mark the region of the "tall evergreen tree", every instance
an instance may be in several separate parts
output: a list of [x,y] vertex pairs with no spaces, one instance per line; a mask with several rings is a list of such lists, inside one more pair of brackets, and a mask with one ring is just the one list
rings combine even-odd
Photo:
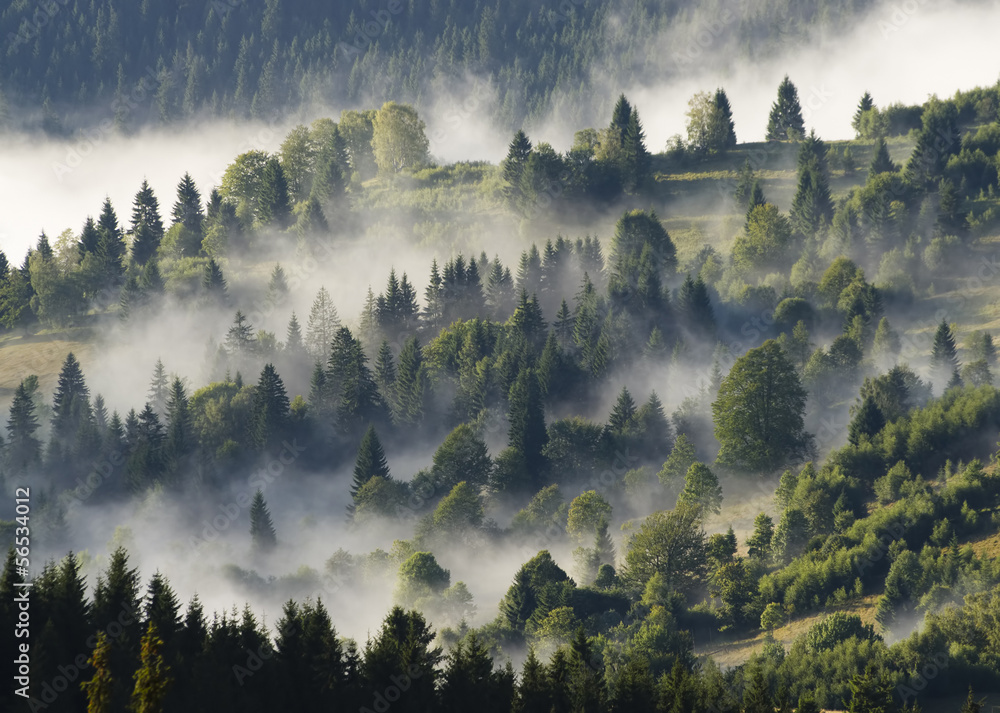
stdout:
[[866,90],[859,102],[858,107],[852,119],[852,127],[855,131],[858,138],[861,138],[861,132],[862,120],[866,112],[874,108],[874,102],[870,93]]
[[223,304],[227,299],[227,284],[220,266],[217,263],[214,258],[210,258],[208,262],[205,266],[202,284],[206,294],[218,302]]
[[361,488],[373,477],[380,477],[388,480],[391,476],[385,454],[374,427],[370,425],[360,442],[353,473],[353,479],[351,487],[351,497],[356,497]]
[[882,173],[898,171],[898,168],[891,159],[888,150],[887,144],[884,138],[880,138],[877,143],[871,164],[869,168],[869,177]]
[[144,180],[133,202],[132,224],[130,231],[132,238],[132,258],[139,265],[145,265],[148,260],[154,256],[160,245],[164,234],[164,227],[160,216],[158,202],[148,182]]
[[340,327],[340,319],[329,293],[325,287],[321,287],[317,293],[312,305],[308,319],[305,343],[307,351],[313,358],[324,361],[328,358],[332,342],[337,331]]
[[164,414],[167,401],[169,380],[163,364],[162,359],[158,358],[154,367],[149,390],[147,394],[147,400],[158,414]]
[[296,355],[304,353],[305,349],[300,325],[294,312],[293,312],[288,324],[286,335],[285,347],[285,351],[290,354]]
[[778,87],[778,97],[771,110],[768,123],[766,138],[769,141],[794,140],[801,139],[805,134],[801,108],[797,90],[787,75]]
[[504,190],[504,196],[508,206],[511,210],[520,211],[525,207],[525,194],[523,186],[523,179],[529,158],[532,152],[532,144],[523,130],[518,130],[514,136],[509,146],[507,156],[502,166],[502,173],[505,185]]
[[262,492],[259,488],[255,493],[250,508],[250,530],[252,546],[256,552],[267,552],[273,549],[277,543],[276,534],[267,505]]
[[140,658],[141,664],[134,677],[135,684],[130,703],[130,709],[135,713],[163,713],[165,700],[172,680],[169,676],[170,670],[165,662],[161,651],[163,644],[154,625],[151,623],[141,641]]
[[284,438],[289,418],[289,401],[283,382],[271,363],[264,366],[254,394],[253,439],[257,448],[263,450],[273,447]]
[[24,379],[17,388],[11,405],[7,428],[8,435],[7,444],[7,464],[16,472],[22,472],[40,461],[41,446],[40,441],[34,435],[39,427],[39,423],[35,414],[35,404],[28,391]]
[[91,417],[89,394],[81,367],[74,354],[69,352],[61,369],[53,401],[53,435],[67,443],[75,436],[83,421]]
[[286,229],[291,223],[291,208],[288,184],[284,171],[278,159],[272,156],[265,164],[261,179],[260,192],[257,202],[257,219],[263,226],[272,225],[281,230]]
[[957,355],[956,343],[950,325],[943,319],[935,333],[931,354],[930,364],[936,380],[943,382],[948,380],[960,367]]

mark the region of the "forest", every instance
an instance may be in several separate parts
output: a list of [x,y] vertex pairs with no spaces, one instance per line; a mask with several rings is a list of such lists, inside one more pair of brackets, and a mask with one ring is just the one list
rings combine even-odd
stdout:
[[[806,124],[799,89],[789,75],[776,88],[764,142],[741,142],[725,88],[697,92],[687,104],[686,130],[660,150],[648,144],[639,106],[622,93],[563,153],[519,127],[606,44],[608,3],[572,3],[571,11],[511,3],[501,32],[493,7],[389,2],[384,36],[345,64],[336,51],[378,6],[328,9],[212,3],[202,18],[189,6],[56,3],[46,24],[33,27],[25,3],[11,3],[0,20],[19,45],[2,62],[4,97],[43,96],[45,130],[59,133],[61,105],[115,100],[133,80],[122,67],[156,67],[161,122],[208,111],[259,117],[329,83],[370,104],[294,127],[275,151],[252,149],[233,157],[217,186],[178,176],[174,195],[159,195],[142,180],[129,207],[106,200],[57,237],[42,233],[24,256],[0,252],[0,392],[6,411],[0,475],[6,492],[30,493],[30,515],[3,502],[0,529],[12,542],[0,579],[0,627],[18,648],[3,660],[2,710],[120,712],[321,710],[554,712],[761,713],[985,711],[1000,687],[1000,391],[995,387],[1000,171],[1000,84],[881,107],[867,91],[853,109],[852,138],[826,141]],[[512,86],[497,120],[510,145],[501,163],[432,161],[416,75],[445,75],[484,65]],[[780,11],[806,27],[855,3],[769,4],[738,32],[751,39]],[[635,4],[630,21],[655,34],[683,4]],[[15,633],[30,591],[30,635]],[[543,31],[575,50],[559,54]]]
[[[304,107],[407,101],[422,109],[442,87],[474,78],[490,84],[498,105],[494,123],[507,132],[562,106],[576,123],[592,123],[603,110],[592,101],[587,86],[595,65],[617,80],[682,75],[711,57],[689,38],[696,32],[710,32],[719,45],[734,45],[744,59],[769,57],[818,27],[830,32],[841,31],[877,5],[871,0],[770,0],[752,8],[733,7],[724,0],[616,3],[609,0],[565,0],[537,3],[520,0],[496,4],[433,0],[370,0],[321,6],[299,0],[217,0],[206,2],[125,3],[114,0],[86,3],[68,0],[35,3],[13,0],[0,6],[0,33],[7,47],[0,60],[0,125],[29,126],[60,136],[90,124],[88,117],[111,118],[122,131],[205,116],[271,118]],[[673,51],[650,53],[646,48],[661,41],[673,46]],[[779,20],[784,30],[779,37],[771,30]]]

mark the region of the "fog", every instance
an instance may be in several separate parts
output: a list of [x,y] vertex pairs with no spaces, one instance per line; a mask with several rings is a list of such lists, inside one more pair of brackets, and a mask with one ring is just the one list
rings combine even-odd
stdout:
[[[92,585],[112,542],[128,544],[145,580],[157,569],[166,573],[185,601],[197,590],[209,613],[251,600],[273,625],[286,598],[321,597],[332,602],[333,619],[340,632],[363,640],[391,606],[394,575],[369,580],[359,591],[320,578],[327,559],[341,547],[358,556],[412,536],[413,519],[398,527],[351,529],[344,523],[350,470],[308,471],[289,466],[265,490],[281,546],[273,556],[255,559],[251,554],[245,505],[230,519],[231,504],[254,492],[255,471],[233,474],[229,497],[204,499],[195,489],[180,502],[156,490],[135,503],[97,506],[87,501],[71,504],[66,517],[75,549],[88,551],[86,572]],[[843,38],[817,38],[762,64],[729,63],[729,69],[709,70],[662,84],[647,80],[629,87],[613,87],[595,70],[595,94],[609,114],[616,95],[623,90],[642,114],[651,151],[661,150],[671,135],[684,132],[686,103],[693,93],[724,86],[730,96],[740,141],[763,140],[768,111],[782,76],[788,73],[799,88],[807,125],[829,140],[850,138],[850,121],[862,92],[871,91],[878,105],[924,102],[928,94],[995,83],[1000,68],[1000,55],[971,57],[968,48],[994,47],[1000,7],[933,6],[912,1],[913,13],[893,3],[874,11]],[[340,112],[331,108],[276,125],[206,121],[180,129],[149,129],[125,138],[100,124],[69,142],[7,136],[0,146],[0,192],[8,202],[0,220],[0,246],[16,264],[43,229],[52,239],[68,227],[78,232],[87,215],[96,215],[107,194],[124,224],[129,221],[132,198],[142,180],[147,178],[160,201],[162,215],[169,215],[179,177],[189,171],[205,197],[237,154],[250,149],[275,150],[292,125]],[[169,307],[154,321],[140,327],[115,325],[101,334],[97,359],[82,364],[92,393],[105,395],[110,410],[142,407],[154,362],[160,357],[168,372],[186,378],[189,392],[205,384],[206,346],[223,340],[236,306],[247,312],[255,327],[269,329],[283,341],[289,316],[295,310],[304,331],[310,304],[321,285],[329,289],[344,323],[355,326],[369,284],[378,294],[391,267],[406,273],[422,296],[432,256],[440,263],[449,257],[448,246],[431,249],[414,244],[411,236],[367,225],[359,234],[335,233],[328,242],[336,246],[311,260],[295,257],[292,245],[277,251],[293,285],[289,303],[274,312],[261,307],[271,259],[252,267],[232,260],[228,272],[233,309]],[[461,86],[440,88],[425,117],[432,156],[441,161],[502,159],[508,140],[490,124],[496,98],[490,85],[470,76]],[[521,548],[463,542],[434,552],[455,581],[467,582],[479,611],[468,622],[479,625],[491,619],[517,568],[538,550],[551,547],[560,565],[572,573],[571,545],[558,538]],[[589,418],[604,420],[620,387],[627,383],[639,404],[656,388],[670,413],[708,381],[708,367],[695,373],[667,370],[610,380]],[[710,531],[722,531],[732,523],[743,541],[755,514],[771,507],[762,484],[738,493],[730,482],[726,497],[745,504],[737,513],[708,521]],[[404,450],[385,444],[393,477],[406,480],[428,465],[437,443]],[[575,127],[554,116],[530,130],[533,141],[549,140],[560,150],[569,149]],[[497,231],[472,247],[499,254],[513,271],[522,243]],[[719,59],[729,53],[725,28],[697,50]],[[224,567],[235,563],[263,579],[243,578]],[[493,457],[505,438],[495,432],[489,440]],[[511,512],[489,512],[504,526]],[[268,577],[284,578],[275,587],[264,587]],[[844,430],[839,425],[827,440],[841,439]],[[304,392],[299,378],[289,396]],[[221,513],[225,527],[210,525]],[[623,537],[615,532],[620,555]]]

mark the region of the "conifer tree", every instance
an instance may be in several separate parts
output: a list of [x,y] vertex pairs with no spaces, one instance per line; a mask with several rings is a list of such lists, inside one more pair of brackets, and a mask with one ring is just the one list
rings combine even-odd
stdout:
[[177,638],[181,630],[180,605],[177,597],[165,576],[157,570],[152,577],[148,586],[144,604],[144,621],[147,626],[152,625],[162,638],[162,649],[165,656],[168,660],[172,660],[176,647]]
[[866,90],[860,101],[852,120],[852,127],[855,131],[858,138],[861,138],[861,129],[863,116],[868,111],[874,108],[874,102],[870,93]]
[[753,188],[757,179],[751,163],[749,157],[747,157],[740,171],[735,190],[734,197],[738,205],[745,209],[749,208],[749,204]]
[[736,147],[737,141],[731,106],[728,97],[723,89],[719,87],[712,98],[712,111],[709,118],[708,127],[709,145],[716,151],[726,151]]
[[271,225],[283,231],[289,226],[291,219],[291,208],[288,184],[284,171],[278,159],[272,156],[265,164],[261,179],[260,191],[257,202],[257,218],[261,225],[267,226]]
[[308,319],[305,344],[308,353],[315,359],[326,361],[329,355],[332,342],[336,333],[340,326],[340,319],[329,293],[325,287],[321,287],[318,292],[313,302]]
[[259,488],[255,493],[250,508],[250,530],[252,546],[256,552],[266,552],[272,550],[277,544],[276,535],[269,511],[262,492]]
[[950,327],[946,321],[942,320],[935,333],[931,355],[931,367],[935,374],[937,379],[942,380],[950,378],[953,372],[957,371],[960,365],[958,360],[955,340]]
[[627,388],[623,386],[622,390],[620,391],[616,402],[609,417],[608,428],[614,433],[619,434],[623,434],[634,427],[636,410],[635,402]]
[[285,273],[280,264],[275,264],[270,277],[267,293],[267,303],[273,307],[279,307],[284,305],[288,297],[289,289]]
[[369,426],[360,443],[356,459],[351,490],[352,497],[356,497],[361,488],[373,477],[380,477],[388,480],[391,476],[385,454],[376,432],[374,426]]
[[86,385],[83,373],[79,363],[71,351],[67,356],[61,369],[53,402],[53,432],[56,437],[66,440],[73,438],[84,420],[91,418],[89,399],[89,390]]
[[40,461],[41,446],[40,441],[34,435],[39,426],[35,411],[35,404],[28,391],[24,379],[17,388],[11,405],[7,427],[7,462],[14,472],[22,472]]
[[119,225],[117,216],[109,198],[105,198],[97,224],[97,228],[99,233],[98,252],[102,260],[106,277],[112,284],[116,284],[124,272],[125,266],[125,258],[127,250],[123,232]]
[[[98,254],[101,236],[96,224],[92,217],[88,216],[82,229],[78,243],[78,247],[81,258],[89,254]],[[7,261],[5,255],[2,261],[2,273],[5,277],[7,273]]]
[[508,446],[519,458],[524,470],[525,483],[536,482],[547,468],[547,460],[543,454],[543,449],[548,440],[540,391],[536,372],[528,367],[519,372],[509,394],[509,419]]
[[778,96],[776,101],[772,106],[767,129],[766,137],[767,141],[798,140],[804,136],[804,124],[797,89],[786,75],[778,89]]
[[395,391],[397,402],[397,409],[394,415],[396,423],[413,425],[421,424],[424,412],[424,400],[426,388],[426,378],[422,363],[422,354],[420,344],[416,337],[410,337],[404,344],[399,356],[399,361],[395,384]]
[[135,685],[131,698],[130,707],[133,713],[163,713],[165,700],[172,680],[169,676],[170,670],[164,661],[161,651],[163,644],[154,625],[150,623],[141,641],[140,660],[141,664],[134,677]]
[[652,161],[651,156],[645,145],[645,135],[639,117],[637,109],[633,106],[624,135],[623,149],[624,153],[623,180],[623,188],[627,194],[637,193],[645,189],[652,177],[651,165]]
[[109,640],[105,631],[99,631],[97,635],[96,644],[88,662],[95,672],[90,680],[80,683],[87,699],[87,713],[111,713],[112,699],[114,684],[110,668],[111,648]]
[[168,452],[171,458],[176,460],[185,456],[192,450],[194,445],[191,419],[188,400],[183,383],[179,377],[175,377],[170,388],[166,403],[167,427],[166,443]]
[[232,326],[228,329],[225,345],[226,349],[230,354],[243,356],[247,356],[253,353],[256,347],[256,339],[253,327],[242,312],[237,309]]
[[214,299],[220,303],[224,303],[227,298],[227,285],[220,267],[214,258],[210,258],[205,267],[202,285],[207,295]]
[[891,159],[886,142],[884,138],[880,138],[877,143],[871,164],[869,168],[869,177],[882,173],[898,171],[898,167]]
[[147,394],[147,401],[152,405],[154,410],[159,414],[164,414],[168,395],[168,385],[169,381],[163,364],[162,359],[158,358],[154,367],[149,390]]
[[290,354],[297,355],[305,353],[305,349],[300,325],[294,312],[293,312],[288,324],[285,345],[285,351]]
[[508,206],[511,210],[518,211],[523,210],[525,198],[523,186],[523,178],[532,150],[532,144],[523,130],[517,130],[509,146],[507,155],[502,167],[502,173],[505,184],[504,195]]
[[145,265],[148,260],[154,256],[159,247],[164,234],[164,228],[160,217],[158,202],[148,182],[144,180],[139,191],[136,195],[133,204],[132,223],[130,231],[132,238],[132,258],[140,266]]
[[395,415],[397,410],[396,387],[397,372],[392,352],[387,341],[383,340],[379,348],[375,363],[374,375],[376,383],[383,398],[389,406],[391,412]]
[[289,401],[283,382],[271,363],[264,366],[254,394],[253,440],[258,449],[263,450],[274,446],[284,437],[289,417]]

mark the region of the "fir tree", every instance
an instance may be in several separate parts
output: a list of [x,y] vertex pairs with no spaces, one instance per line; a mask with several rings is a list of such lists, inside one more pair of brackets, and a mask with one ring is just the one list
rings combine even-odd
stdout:
[[891,172],[896,172],[899,168],[893,162],[890,156],[885,138],[879,138],[869,169],[869,177],[882,173]]
[[96,640],[96,644],[88,662],[95,672],[89,681],[82,682],[81,686],[87,698],[87,713],[111,713],[112,699],[114,684],[110,668],[111,647],[106,631],[99,631]]
[[422,363],[422,352],[419,342],[416,337],[411,337],[404,344],[400,353],[395,385],[395,391],[397,402],[397,409],[394,415],[395,421],[400,424],[417,425],[422,421],[424,410],[424,396],[426,388],[425,375]]
[[[391,476],[385,454],[376,432],[374,426],[369,426],[360,443],[353,473],[353,479],[350,491],[352,498],[356,500],[358,494],[363,486],[373,477],[380,477],[390,480]],[[349,514],[353,512],[353,504],[348,508]]]
[[766,137],[767,141],[797,140],[804,136],[804,124],[797,89],[786,75],[778,89],[778,98],[772,106],[767,129]]
[[328,357],[333,339],[340,326],[340,319],[329,293],[325,288],[321,286],[313,302],[307,324],[306,338],[305,343],[307,352],[315,359],[325,361]]
[[286,277],[283,269],[280,264],[275,264],[269,281],[267,293],[267,301],[270,306],[275,307],[283,306],[287,300],[289,289]]
[[516,132],[509,146],[507,156],[502,166],[502,174],[505,185],[504,194],[508,207],[512,210],[519,211],[524,207],[525,196],[522,184],[524,175],[532,149],[532,144],[522,129]]
[[53,432],[56,437],[67,440],[75,436],[82,422],[91,417],[89,398],[89,390],[85,382],[83,373],[79,363],[72,352],[67,355],[62,367],[53,400]]
[[253,325],[249,323],[242,311],[237,310],[232,325],[228,330],[225,345],[226,349],[230,354],[244,356],[253,354],[256,347],[256,340]]
[[610,431],[616,434],[623,434],[635,426],[636,405],[627,388],[623,387],[619,394],[616,402],[609,417],[608,427]]
[[870,93],[866,91],[863,95],[860,101],[852,120],[852,127],[855,131],[858,138],[861,138],[861,127],[864,114],[874,108],[874,102]]
[[154,367],[149,390],[147,394],[147,400],[158,414],[164,414],[167,401],[169,380],[162,361],[159,357]]
[[957,351],[954,337],[950,327],[945,320],[942,320],[935,333],[931,355],[931,366],[940,379],[942,374],[948,379],[954,371],[958,371],[959,363],[957,356]]
[[[82,229],[78,243],[78,248],[81,258],[89,254],[97,255],[99,250],[101,235],[93,218],[88,216]],[[2,275],[6,278],[7,270],[7,263],[6,256],[3,256],[2,263]]]
[[141,641],[140,666],[134,675],[135,685],[131,698],[130,706],[133,713],[163,713],[164,704],[171,681],[169,676],[170,670],[164,661],[161,651],[163,644],[154,625],[151,623]]
[[277,158],[272,157],[266,163],[262,174],[260,191],[257,202],[257,218],[261,224],[266,226],[271,225],[283,230],[289,226],[291,219],[291,209],[287,179],[280,163]]
[[294,312],[293,312],[288,324],[285,345],[285,351],[290,354],[296,355],[303,354],[305,351],[300,325]]
[[289,417],[289,401],[283,382],[271,363],[264,366],[254,394],[253,440],[258,449],[263,450],[274,446],[284,437]]
[[7,424],[7,461],[10,467],[16,472],[22,472],[40,461],[41,442],[34,435],[39,427],[39,423],[35,414],[35,404],[26,387],[25,381],[22,380],[16,389]]
[[275,531],[267,505],[262,492],[259,488],[255,493],[250,508],[250,532],[253,549],[258,552],[266,552],[274,549],[277,543]]
[[227,298],[227,285],[222,272],[221,268],[212,257],[205,266],[202,285],[207,295],[213,298],[220,303],[224,303]]
[[171,385],[166,403],[167,425],[166,443],[169,456],[175,460],[186,456],[194,447],[194,437],[188,400],[183,383],[179,377],[175,377]]
[[136,195],[133,204],[132,224],[130,232],[132,236],[132,259],[141,266],[154,256],[159,247],[164,234],[164,228],[160,217],[158,202],[148,182],[144,180],[140,189]]

